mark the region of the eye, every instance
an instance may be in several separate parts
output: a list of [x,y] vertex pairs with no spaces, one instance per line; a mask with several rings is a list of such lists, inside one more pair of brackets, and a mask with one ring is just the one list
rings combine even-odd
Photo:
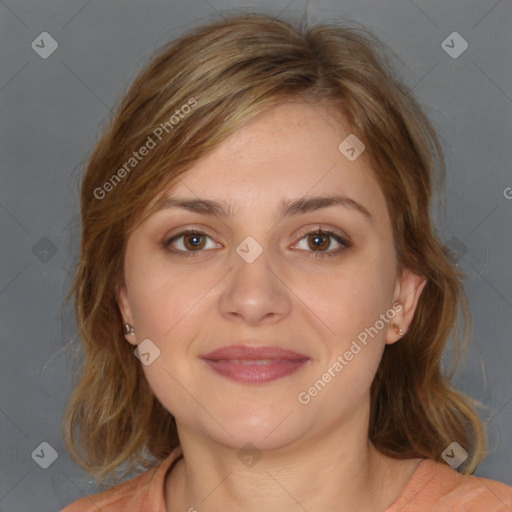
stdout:
[[[319,258],[336,256],[352,246],[349,239],[335,232],[318,228],[317,230],[307,232],[302,236],[301,241],[306,240],[305,244],[307,252],[311,252],[311,257]],[[332,239],[340,246],[333,250],[327,250],[331,245]],[[307,250],[312,247],[312,251]],[[299,246],[300,242],[296,245]]]
[[[200,253],[205,248],[206,244],[205,239],[212,239],[207,235],[200,231],[192,229],[186,229],[168,240],[164,243],[164,247],[169,251],[180,256],[190,257],[191,256],[197,256],[193,253]],[[180,248],[173,247],[174,242],[179,241],[182,239],[184,240],[177,244]],[[219,247],[219,244],[212,243],[213,247],[209,247],[209,249]]]

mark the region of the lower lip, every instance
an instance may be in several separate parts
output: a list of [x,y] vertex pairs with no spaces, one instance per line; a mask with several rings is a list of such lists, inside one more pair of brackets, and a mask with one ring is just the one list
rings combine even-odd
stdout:
[[294,373],[307,363],[308,359],[296,360],[276,360],[274,362],[263,364],[247,364],[237,363],[232,360],[212,360],[204,359],[207,364],[216,372],[225,377],[237,382],[250,383],[266,383],[290,375]]

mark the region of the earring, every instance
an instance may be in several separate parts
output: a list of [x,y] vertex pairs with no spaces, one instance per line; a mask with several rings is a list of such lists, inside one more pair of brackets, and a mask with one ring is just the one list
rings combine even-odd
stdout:
[[400,324],[394,323],[393,326],[394,329],[397,334],[401,336],[402,334],[403,336],[403,332],[399,325]]
[[128,324],[125,324],[125,328],[124,326],[125,332],[127,334],[134,335],[135,333],[135,331],[133,327]]

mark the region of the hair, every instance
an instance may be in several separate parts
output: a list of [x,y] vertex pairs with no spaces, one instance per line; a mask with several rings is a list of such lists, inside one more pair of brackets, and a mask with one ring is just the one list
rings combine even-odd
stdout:
[[[442,452],[455,440],[470,453],[461,472],[472,473],[486,454],[486,436],[481,422],[473,407],[479,404],[450,385],[454,367],[467,343],[471,329],[469,307],[462,283],[462,276],[436,233],[429,210],[432,194],[442,188],[445,170],[441,146],[434,129],[409,89],[399,80],[381,41],[363,28],[334,23],[310,26],[262,14],[237,14],[192,29],[155,52],[122,99],[90,157],[81,182],[81,249],[74,282],[65,300],[74,294],[78,333],[82,342],[80,376],[67,405],[62,424],[66,446],[76,462],[101,482],[127,462],[148,467],[165,458],[179,443],[175,420],[153,395],[131,345],[124,339],[123,320],[117,302],[118,285],[124,281],[123,264],[128,233],[151,214],[154,203],[171,190],[184,173],[257,114],[283,102],[296,101],[316,106],[329,106],[332,113],[339,113],[366,147],[365,155],[384,194],[391,219],[399,272],[409,269],[426,280],[412,323],[400,342],[386,346],[371,388],[369,439],[383,454],[402,459],[417,457],[440,460]],[[442,373],[442,355],[451,335],[454,343],[454,362],[448,377]],[[136,159],[133,152],[154,142],[144,158]]]

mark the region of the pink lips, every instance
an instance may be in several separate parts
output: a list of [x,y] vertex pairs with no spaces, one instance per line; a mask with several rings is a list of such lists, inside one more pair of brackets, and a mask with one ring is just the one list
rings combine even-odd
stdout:
[[277,347],[254,347],[242,345],[234,345],[216,350],[200,357],[213,369],[221,375],[237,382],[254,383],[265,383],[294,373],[310,360],[307,356],[288,350],[281,349]]

